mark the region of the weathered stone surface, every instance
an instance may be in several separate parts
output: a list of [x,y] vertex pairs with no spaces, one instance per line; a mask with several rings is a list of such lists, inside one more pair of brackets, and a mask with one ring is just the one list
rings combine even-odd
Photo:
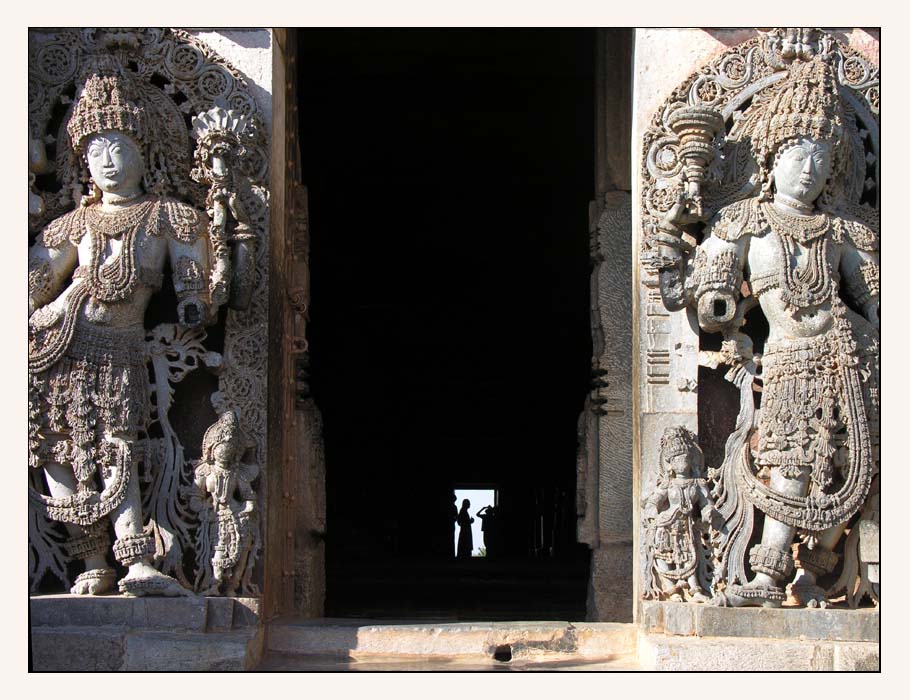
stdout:
[[717,637],[757,637],[798,640],[803,639],[828,641],[879,642],[880,614],[877,609],[849,610],[831,609],[753,608],[739,609],[671,602],[641,601],[639,621],[643,632],[682,636]]
[[630,540],[603,543],[591,552],[590,573],[587,608],[589,620],[620,622],[631,622],[634,614],[632,587],[632,573],[634,565],[633,545]]
[[841,644],[834,644],[834,671],[871,671],[876,672],[880,670],[880,652],[878,643],[845,643]]
[[139,599],[116,596],[97,597],[93,596],[76,596],[68,594],[38,596],[30,598],[30,623],[33,628],[45,626],[59,628],[71,626],[83,626],[92,627],[115,626],[122,627],[134,624],[135,607]]
[[62,629],[55,629],[44,627],[31,627],[31,640],[33,660],[33,669],[38,672],[106,672],[122,670],[125,648],[125,638],[122,630],[118,631],[88,627],[74,627]]
[[137,600],[134,609],[134,617],[133,628],[143,628],[169,630],[181,630],[204,631],[206,627],[206,617],[207,607],[205,598],[197,597],[182,597],[180,598],[147,598]]
[[234,598],[233,617],[233,627],[241,627],[255,625],[259,624],[260,619],[262,602],[260,598]]
[[269,625],[268,646],[269,652],[315,656],[337,656],[356,658],[379,656],[453,658],[480,660],[494,658],[494,654],[507,652],[512,660],[585,658],[589,659],[628,656],[634,653],[637,630],[632,624],[546,622],[393,624],[384,625],[366,624],[361,621],[286,619]]
[[638,662],[643,670],[681,671],[822,671],[834,669],[834,644],[826,642],[774,641],[755,638],[688,638],[643,634],[639,638]]
[[160,632],[128,635],[125,640],[122,670],[150,672],[163,671],[192,672],[201,671],[233,671],[252,670],[262,657],[263,634],[260,630],[250,628],[226,633],[182,633]]
[[226,631],[231,629],[233,625],[234,613],[234,600],[231,598],[211,597],[206,599],[206,610],[205,631],[212,632]]

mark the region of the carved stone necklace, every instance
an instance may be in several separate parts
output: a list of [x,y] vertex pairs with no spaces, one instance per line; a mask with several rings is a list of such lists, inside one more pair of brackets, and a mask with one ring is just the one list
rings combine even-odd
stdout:
[[[150,199],[116,212],[104,212],[96,205],[85,209],[85,222],[91,241],[91,250],[87,281],[91,295],[98,300],[108,302],[121,301],[130,298],[139,282],[136,272],[136,240],[138,231],[147,220],[155,205],[155,200]],[[104,254],[107,238],[114,238],[122,236],[121,251],[111,260],[104,262]]]
[[[828,238],[826,234],[830,227],[830,219],[826,213],[810,216],[789,215],[778,210],[770,203],[763,203],[762,210],[765,220],[777,237],[781,258],[779,281],[782,299],[790,306],[801,308],[820,305],[831,297],[833,286],[827,263]],[[798,265],[797,243],[807,247],[807,264],[802,269]]]
[[781,236],[785,236],[803,244],[807,244],[825,233],[830,227],[830,219],[827,213],[821,212],[815,215],[798,215],[784,213],[768,201],[762,204],[763,216],[774,232]]

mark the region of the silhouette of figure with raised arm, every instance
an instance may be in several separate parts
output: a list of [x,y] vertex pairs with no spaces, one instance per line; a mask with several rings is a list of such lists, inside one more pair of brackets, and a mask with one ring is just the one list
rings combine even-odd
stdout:
[[457,554],[457,558],[469,558],[472,556],[473,544],[473,539],[471,525],[475,520],[470,515],[468,510],[471,506],[469,499],[464,499],[462,505],[461,509],[457,517],[457,523],[460,527],[458,539]]
[[497,514],[494,506],[488,505],[480,509],[476,514],[482,521],[483,542],[487,557],[496,554],[496,539],[497,535],[496,528],[496,518]]

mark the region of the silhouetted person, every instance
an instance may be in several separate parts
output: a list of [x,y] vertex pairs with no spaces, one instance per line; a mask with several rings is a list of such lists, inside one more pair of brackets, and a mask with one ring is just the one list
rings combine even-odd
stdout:
[[486,556],[489,557],[497,552],[497,526],[496,517],[497,515],[495,507],[489,505],[480,509],[476,514],[482,521],[483,542],[486,552]]
[[457,558],[470,558],[472,555],[473,545],[473,541],[471,525],[475,520],[470,515],[468,510],[471,505],[469,499],[464,499],[462,505],[461,509],[457,517],[457,523],[460,527],[458,539],[457,554]]
[[[455,530],[458,519],[457,497],[453,491],[452,495],[452,499],[450,515],[450,535],[448,540],[449,544],[449,547],[455,547]],[[455,549],[455,554],[457,557],[457,546]],[[449,549],[450,554],[453,550]]]

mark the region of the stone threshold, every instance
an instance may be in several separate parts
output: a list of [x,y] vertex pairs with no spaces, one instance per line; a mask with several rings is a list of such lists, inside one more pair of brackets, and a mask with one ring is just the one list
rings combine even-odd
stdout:
[[[331,618],[309,619],[289,617],[276,620],[267,625],[266,658],[276,659],[282,656],[314,659],[317,664],[329,659],[346,663],[359,662],[405,664],[415,662],[449,665],[456,664],[502,665],[517,666],[530,663],[542,668],[542,664],[576,665],[589,662],[620,662],[634,666],[638,629],[634,624],[555,621],[541,622],[473,622],[383,621]],[[367,670],[365,664],[349,670]]]

